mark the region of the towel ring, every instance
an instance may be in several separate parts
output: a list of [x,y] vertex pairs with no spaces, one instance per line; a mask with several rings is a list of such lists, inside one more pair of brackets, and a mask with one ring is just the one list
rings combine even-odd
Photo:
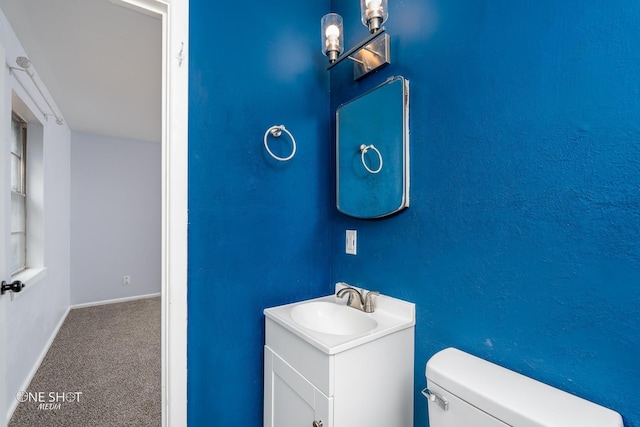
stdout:
[[[287,161],[293,158],[296,152],[297,147],[295,139],[291,133],[291,132],[286,129],[284,125],[277,126],[273,126],[268,129],[267,130],[264,135],[264,144],[265,148],[270,156],[279,161]],[[268,143],[268,138],[269,134],[277,138],[280,137],[283,131],[290,137],[292,144],[292,151],[290,155],[286,157],[280,157],[275,155],[270,149]]]
[[[383,160],[380,152],[373,144],[369,145],[362,144],[360,147],[361,155],[361,160],[364,167],[368,172],[372,174],[376,174],[380,172],[382,168],[383,164]],[[376,170],[372,170],[367,164],[365,160],[365,155],[370,149],[376,152],[379,159],[379,165]]]

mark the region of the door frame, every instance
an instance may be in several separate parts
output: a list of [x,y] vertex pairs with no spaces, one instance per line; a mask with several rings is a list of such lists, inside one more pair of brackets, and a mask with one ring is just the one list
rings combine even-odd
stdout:
[[[10,299],[9,295],[5,294],[4,298],[0,299],[0,426],[5,426],[8,421],[6,418],[7,412],[6,400],[7,400],[6,394],[7,350],[7,345],[5,328],[7,324],[6,321],[6,300]],[[3,245],[0,249],[0,277],[4,278],[9,276],[7,274],[9,267],[6,262],[8,255],[4,252],[7,245]],[[9,188],[7,180],[10,178],[8,169],[0,178],[0,184],[4,188]],[[6,73],[0,73],[0,94],[5,93],[5,87],[6,83],[5,79]],[[3,62],[6,61],[4,45],[0,42],[0,58]],[[0,117],[7,117],[7,113],[4,109],[5,102],[0,102]],[[4,220],[0,220],[0,226],[4,227],[7,222],[9,222]],[[8,228],[8,225],[0,234],[5,235]],[[0,205],[4,206],[4,203],[0,201]],[[9,147],[7,144],[7,152]],[[4,217],[1,213],[0,217]]]
[[162,297],[162,426],[187,426],[187,232],[188,216],[187,212],[188,170],[188,70],[189,0],[109,0],[115,3],[152,16],[160,17],[162,21],[162,211],[161,287]]

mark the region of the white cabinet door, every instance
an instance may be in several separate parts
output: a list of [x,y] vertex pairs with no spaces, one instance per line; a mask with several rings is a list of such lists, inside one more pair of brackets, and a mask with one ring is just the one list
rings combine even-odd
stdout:
[[332,427],[332,398],[328,398],[295,370],[267,347],[265,347],[265,390],[264,427]]

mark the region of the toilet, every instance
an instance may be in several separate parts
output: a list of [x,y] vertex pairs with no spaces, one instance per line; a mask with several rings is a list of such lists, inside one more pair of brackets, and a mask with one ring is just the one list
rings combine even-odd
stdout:
[[526,427],[623,427],[622,417],[616,412],[499,366],[454,348],[448,348],[435,354],[426,364],[426,374],[427,388],[422,392],[428,400],[429,427],[501,427],[505,426]]

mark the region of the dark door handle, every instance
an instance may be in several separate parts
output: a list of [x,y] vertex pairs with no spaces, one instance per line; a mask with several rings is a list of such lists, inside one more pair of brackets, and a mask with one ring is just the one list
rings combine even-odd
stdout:
[[1,286],[0,294],[4,295],[6,291],[20,292],[25,285],[20,281],[17,280],[11,283],[7,283],[6,281],[2,281]]

